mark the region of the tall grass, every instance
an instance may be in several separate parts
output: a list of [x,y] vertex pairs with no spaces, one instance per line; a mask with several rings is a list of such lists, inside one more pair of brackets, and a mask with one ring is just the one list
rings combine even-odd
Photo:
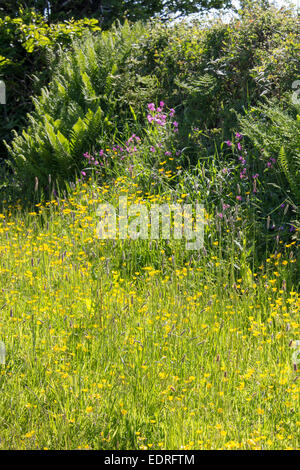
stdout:
[[[299,394],[297,366],[292,363],[293,345],[299,337],[300,296],[290,283],[291,272],[295,263],[296,241],[283,245],[253,272],[249,267],[249,257],[243,256],[243,243],[224,246],[224,236],[212,228],[202,253],[187,252],[180,241],[148,240],[100,240],[95,237],[98,204],[102,201],[116,201],[120,193],[127,194],[130,203],[153,202],[153,194],[143,192],[136,178],[124,177],[115,180],[115,186],[79,182],[67,199],[58,196],[26,215],[15,206],[2,212],[0,225],[1,337],[7,349],[6,364],[1,366],[0,385],[1,449],[71,449],[76,448],[111,449],[282,449],[299,447]],[[170,200],[170,193],[154,195],[158,203]],[[233,268],[238,262],[240,270]]]

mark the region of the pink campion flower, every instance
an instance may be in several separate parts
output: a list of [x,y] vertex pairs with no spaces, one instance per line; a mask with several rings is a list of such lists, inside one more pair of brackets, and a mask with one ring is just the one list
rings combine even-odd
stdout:
[[169,113],[170,117],[173,117],[175,114],[175,109],[171,108]]
[[99,164],[100,163],[96,160],[94,163],[95,166]]
[[231,207],[230,206],[229,204],[228,204],[223,204],[223,210],[225,210]]
[[223,213],[218,213],[218,216],[221,218],[223,218]]
[[228,147],[232,146],[232,142],[229,140],[227,141],[226,142],[227,146],[230,146]]
[[155,148],[152,146],[151,145],[150,150],[151,152],[155,152]]
[[237,147],[240,152],[242,150],[242,146],[240,142],[238,142]]
[[155,111],[155,107],[154,103],[149,103],[148,105],[148,109],[151,111]]
[[174,120],[173,125],[176,129],[178,127],[178,123],[179,122],[175,121]]
[[160,101],[160,107],[163,108],[165,104],[163,101]]
[[246,168],[243,168],[243,169],[240,174],[240,177],[241,179],[246,178]]
[[104,151],[102,150],[100,150],[99,155],[102,156],[103,156]]
[[82,176],[85,177],[86,175],[87,174],[83,171],[81,171]]
[[149,114],[148,113],[147,118],[148,122],[151,123],[154,119],[154,117]]
[[236,198],[238,201],[242,201],[242,197],[240,196],[236,196]]

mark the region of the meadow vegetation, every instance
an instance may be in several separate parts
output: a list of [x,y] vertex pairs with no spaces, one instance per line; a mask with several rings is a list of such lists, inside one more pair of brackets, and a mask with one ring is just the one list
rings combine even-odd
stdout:
[[[31,112],[5,144],[8,153],[2,166],[0,228],[0,339],[6,346],[6,363],[0,366],[0,449],[299,449],[299,361],[296,342],[300,339],[299,245],[300,151],[299,100],[294,84],[299,78],[299,18],[293,9],[261,8],[258,1],[253,2],[229,23],[221,22],[165,25],[155,21],[118,24],[103,32],[92,22],[84,32],[81,22],[72,40],[58,23],[54,30],[67,41],[67,50],[55,39],[47,43],[48,62],[38,83]],[[203,248],[195,251],[186,249],[185,240],[97,238],[98,205],[107,202],[117,207],[120,195],[126,195],[130,205],[202,203],[205,207]]]

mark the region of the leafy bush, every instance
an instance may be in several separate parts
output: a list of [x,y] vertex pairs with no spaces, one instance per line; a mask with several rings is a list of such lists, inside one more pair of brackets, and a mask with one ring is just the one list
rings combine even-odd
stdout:
[[[146,104],[150,102],[158,103],[163,96],[168,106],[173,105],[179,119],[183,124],[174,139],[174,145],[185,149],[186,163],[196,164],[199,158],[214,156],[215,144],[230,138],[237,124],[236,111],[242,112],[250,106],[255,105],[266,96],[280,96],[290,89],[299,72],[299,48],[295,46],[298,41],[299,22],[292,11],[258,8],[254,12],[251,8],[242,12],[241,17],[228,24],[217,21],[208,26],[180,24],[168,27],[156,22],[144,26],[138,23],[131,27],[126,23],[122,27],[116,26],[110,31],[86,38],[82,42],[75,40],[69,52],[60,53],[54,64],[53,78],[48,88],[44,89],[40,97],[34,99],[35,109],[30,118],[30,125],[24,134],[16,137],[10,147],[10,155],[21,178],[33,182],[36,175],[45,185],[49,173],[63,180],[72,178],[84,165],[83,152],[90,152],[117,138],[128,135],[128,130],[139,133],[143,132],[141,121]],[[194,128],[199,128],[198,136],[195,140]],[[278,61],[278,53],[283,61]]]
[[[241,17],[226,24],[219,20],[204,26],[199,22],[192,25],[181,23],[168,29],[161,25],[155,25],[142,45],[142,51],[136,59],[134,64],[130,69],[131,59],[127,60],[127,70],[132,70],[131,79],[138,91],[140,76],[155,76],[157,80],[156,94],[151,99],[158,99],[162,96],[175,107],[184,123],[181,133],[184,142],[191,127],[198,127],[209,134],[214,129],[218,129],[222,140],[229,137],[237,123],[234,110],[241,112],[250,105],[254,105],[264,96],[279,97],[291,89],[293,81],[299,77],[299,19],[289,10],[277,10],[272,7],[265,9],[259,6],[256,1],[253,5],[241,12]],[[198,158],[201,145],[194,148],[194,162]],[[207,149],[209,139],[203,138],[202,142]],[[213,152],[215,132],[209,149]]]
[[[300,108],[297,104],[286,107],[279,103],[272,101],[254,108],[244,117],[240,119],[243,132],[247,135],[258,155],[271,166],[271,158],[278,160],[281,171],[281,177],[279,184],[282,191],[286,190],[286,195],[295,205],[300,203],[300,119],[299,112]],[[282,177],[285,176],[285,182]]]
[[0,161],[5,155],[5,148],[2,142],[4,139],[10,142],[12,129],[18,131],[26,125],[26,115],[32,108],[32,102],[31,95],[39,92],[41,86],[47,83],[51,77],[52,68],[56,60],[56,53],[59,47],[68,48],[74,38],[82,37],[88,31],[96,31],[100,29],[96,20],[80,20],[48,25],[44,18],[29,10],[20,10],[18,17],[14,18],[7,16],[0,18],[0,41],[1,45],[0,64],[0,79],[5,81],[7,93],[7,104],[3,111],[3,123],[0,129]]
[[[116,75],[120,66],[136,40],[145,29],[139,24],[132,28],[126,23],[122,28],[113,28],[111,32],[103,32],[97,39],[90,36],[85,38],[84,42],[74,41],[72,53],[66,54],[64,49],[60,48],[58,65],[48,88],[43,88],[40,98],[34,98],[34,112],[29,116],[30,124],[27,130],[18,135],[8,147],[18,174],[23,174],[27,184],[37,176],[43,186],[47,182],[49,173],[55,178],[72,178],[83,162],[83,153],[90,150],[104,142],[106,133],[113,134],[118,127],[120,116],[116,111],[118,103],[114,92]],[[126,119],[122,117],[123,127]]]

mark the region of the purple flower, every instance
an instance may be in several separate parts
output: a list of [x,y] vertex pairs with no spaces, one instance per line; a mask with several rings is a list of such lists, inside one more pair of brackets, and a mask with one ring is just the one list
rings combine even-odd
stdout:
[[165,104],[163,101],[160,101],[160,107],[163,108]]
[[176,121],[174,121],[173,124],[174,127],[177,128],[178,128],[178,122]]
[[148,109],[151,111],[155,111],[155,107],[154,103],[149,103],[148,105]]
[[155,148],[152,146],[151,145],[150,150],[151,152],[155,152]]
[[236,196],[236,198],[238,201],[242,201],[242,197],[240,196]]
[[175,109],[171,108],[169,113],[170,117],[173,117],[175,114]]
[[147,118],[148,122],[151,123],[154,119],[154,117],[149,114],[148,113]]
[[246,168],[243,168],[243,169],[240,174],[240,177],[241,179],[246,178]]
[[81,171],[82,176],[85,177],[86,175],[87,174],[83,171]]

